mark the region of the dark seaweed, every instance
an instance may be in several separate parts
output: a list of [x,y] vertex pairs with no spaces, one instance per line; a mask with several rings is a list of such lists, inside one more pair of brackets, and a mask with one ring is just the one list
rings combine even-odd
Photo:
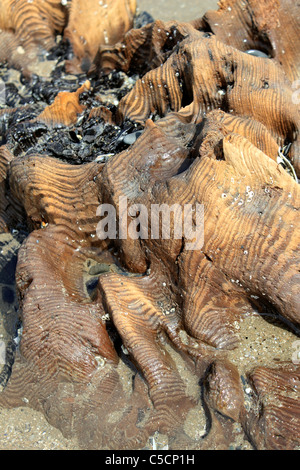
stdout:
[[[126,84],[126,76],[123,72],[113,71],[107,76],[87,76],[86,72],[75,76],[66,74],[65,69],[65,62],[72,57],[72,52],[69,42],[61,40],[46,56],[43,60],[57,61],[49,77],[45,78],[35,74],[28,78],[17,72],[12,74],[5,64],[0,64],[0,83],[5,84],[5,103],[0,104],[0,132],[1,145],[6,144],[15,156],[24,156],[30,154],[44,154],[72,164],[80,164],[91,161],[102,155],[117,153],[129,147],[123,140],[126,135],[143,128],[127,121],[120,126],[108,124],[100,117],[89,117],[91,109],[101,106],[97,96],[109,93],[118,103],[130,90]],[[91,81],[91,90],[80,95],[80,103],[86,106],[86,110],[80,115],[76,124],[70,127],[59,125],[51,128],[43,123],[35,120],[45,107],[51,104],[60,91],[74,92],[84,83],[87,78]],[[135,19],[135,28],[141,27],[154,20],[145,12],[141,12]],[[107,107],[114,114],[116,105],[107,103]],[[7,113],[1,110],[7,107],[11,109]],[[131,87],[133,82],[131,77]]]

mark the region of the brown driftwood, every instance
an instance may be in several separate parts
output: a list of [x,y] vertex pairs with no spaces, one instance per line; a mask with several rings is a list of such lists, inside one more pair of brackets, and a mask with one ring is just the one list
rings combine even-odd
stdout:
[[[0,155],[2,181],[9,165],[8,194],[17,207],[23,208],[33,230],[20,248],[16,277],[22,312],[23,332],[20,347],[9,382],[0,396],[2,406],[28,405],[45,413],[49,422],[60,428],[66,436],[77,436],[83,448],[142,449],[155,430],[168,435],[170,449],[228,448],[233,436],[233,423],[239,423],[254,446],[260,449],[293,449],[299,447],[299,367],[291,362],[247,368],[246,374],[253,387],[253,407],[246,408],[241,369],[230,361],[230,354],[241,342],[238,327],[246,313],[253,311],[253,303],[267,307],[290,326],[299,326],[299,185],[277,161],[278,149],[288,141],[292,143],[294,163],[299,145],[299,109],[292,99],[292,86],[283,63],[246,54],[220,37],[208,36],[204,29],[214,14],[210,13],[200,20],[189,24],[156,22],[126,35],[124,45],[100,50],[94,66],[108,70],[113,67],[145,72],[119,104],[115,113],[107,109],[110,122],[124,123],[128,119],[143,126],[144,132],[130,148],[109,158],[104,164],[96,162],[74,166],[45,155],[8,156],[4,149]],[[99,238],[98,204],[110,204],[116,212],[116,222],[120,224],[124,199],[133,213],[126,212],[127,237],[120,237],[120,227],[115,237]],[[194,440],[186,433],[186,425],[194,411],[202,406],[200,383],[204,388],[203,398],[211,415],[211,427],[203,438]],[[163,204],[168,207],[178,204],[170,223],[170,237],[151,237],[153,206]],[[248,28],[248,10],[244,10],[240,1],[221,2],[220,18],[232,11],[233,30],[241,28],[235,15],[239,12]],[[249,5],[256,14],[258,26],[254,28],[271,31],[281,13],[276,10],[268,21],[259,16],[261,2],[251,0]],[[175,238],[175,233],[182,225],[185,207],[194,207],[193,227],[197,227],[198,245],[194,245],[195,232],[184,231]],[[204,226],[198,224],[197,206],[203,208]],[[92,293],[87,289],[91,279],[98,281]],[[263,2],[271,8],[276,2],[271,1]],[[61,105],[58,97],[52,106]]]
[[33,64],[37,64],[39,49],[48,51],[56,45],[56,36],[63,34],[64,39],[69,39],[75,56],[68,64],[68,70],[80,74],[82,66],[86,71],[94,58],[98,49],[102,45],[114,44],[123,39],[124,35],[132,26],[136,8],[136,0],[90,0],[86,1],[76,0],[63,4],[60,0],[33,0],[29,2],[25,0],[1,0],[0,25],[1,33],[0,62],[8,61],[9,65],[20,69],[29,75]]
[[[206,33],[198,32],[189,25],[172,25],[168,23],[157,22],[144,28],[153,32],[146,50],[151,58],[157,45],[165,42],[166,38],[171,42],[170,51],[173,47],[177,37],[188,37],[178,45],[168,59],[164,61],[166,54],[161,57],[160,67],[150,69],[136,84],[132,91],[125,96],[118,107],[117,120],[130,119],[142,123],[149,117],[159,116],[171,120],[167,113],[178,112],[184,122],[200,122],[205,114],[214,109],[221,109],[232,115],[244,118],[244,125],[240,127],[239,134],[254,132],[253,136],[255,145],[268,147],[273,150],[268,155],[276,161],[278,152],[273,145],[283,146],[286,139],[294,143],[290,156],[299,175],[300,170],[298,157],[300,148],[297,130],[299,123],[299,106],[293,100],[293,89],[283,70],[271,60],[252,56],[241,52],[218,41],[215,36],[207,37]],[[115,61],[114,66],[120,66],[127,70],[131,63],[129,59],[114,53],[104,51],[100,60],[101,65],[107,69],[109,61]],[[131,47],[134,42],[140,54],[139,39],[142,33],[134,31],[126,36],[125,44]],[[262,141],[258,136],[262,130],[262,125],[269,133]],[[118,51],[123,51],[121,44]],[[169,38],[173,33],[173,41]],[[281,108],[282,101],[286,102]],[[288,114],[281,117],[281,113]],[[159,42],[156,38],[160,35]],[[280,89],[277,83],[281,83]],[[155,58],[159,57],[156,53]]]
[[96,55],[98,48],[102,45],[112,45],[122,40],[126,32],[132,28],[134,15],[136,10],[136,0],[90,0],[87,2],[84,0],[72,0],[70,8],[68,24],[63,36],[69,40],[72,45],[75,58],[68,65],[68,69],[79,72],[82,68],[88,70]]
[[59,0],[52,0],[45,2],[41,0],[34,0],[30,3],[25,0],[2,0],[1,5],[0,28],[4,31],[11,31],[15,33],[20,43],[26,47],[34,43],[39,44],[47,49],[49,49],[55,45],[54,37],[55,33],[61,33],[65,24],[66,10]]
[[[252,120],[257,121],[267,127],[280,146],[287,140],[294,143],[291,150],[290,158],[298,175],[300,174],[300,150],[298,128],[299,124],[299,104],[295,93],[297,81],[299,77],[299,24],[299,8],[294,2],[287,0],[280,2],[263,2],[249,1],[246,5],[239,1],[221,2],[221,8],[216,12],[208,12],[201,20],[190,23],[163,22],[158,20],[139,30],[132,30],[127,33],[123,42],[112,47],[102,47],[95,59],[94,68],[110,70],[116,67],[125,71],[134,70],[144,75],[137,83],[133,91],[123,99],[118,111],[121,119],[126,118],[143,121],[150,116],[162,116],[171,111],[180,111],[184,119],[196,119],[212,109],[218,108],[248,119],[248,126],[258,127]],[[279,108],[282,99],[286,99],[285,112],[292,113],[293,117],[272,119]],[[272,59],[257,57],[244,53],[252,49],[266,51]],[[268,156],[276,160],[277,153]],[[215,34],[210,37],[210,29]],[[290,24],[290,11],[293,19]],[[256,138],[257,143],[263,142]],[[277,86],[280,82],[283,88]]]
[[10,163],[14,157],[7,147],[3,145],[0,148],[0,229],[1,233],[5,232],[9,232],[10,228],[16,223],[24,217],[22,206],[18,205],[10,196],[7,192],[6,188],[9,168]]
[[90,89],[90,83],[87,79],[87,81],[73,93],[67,92],[60,92],[57,96],[52,104],[45,108],[41,114],[36,118],[37,121],[46,123],[50,126],[54,124],[63,124],[67,126],[75,123],[77,119],[78,115],[84,111],[85,107],[79,103],[79,98],[81,94]]
[[258,49],[264,52],[275,60],[277,64],[281,65],[291,82],[299,78],[299,67],[300,65],[298,52],[300,44],[299,6],[291,0],[286,0],[283,2],[279,0],[257,2],[254,0],[249,0],[246,2],[225,1],[221,0],[219,11],[210,11],[205,14],[203,20],[205,27],[210,29],[216,36],[219,40],[240,50],[245,51],[253,49]]
[[6,61],[12,66],[22,69],[25,73],[29,73],[30,65],[37,62],[38,47],[48,50],[55,46],[55,34],[61,34],[65,25],[67,10],[62,4],[60,0],[50,0],[46,2],[42,0],[33,0],[31,3],[26,0],[1,0],[0,27],[1,31],[0,36],[1,41],[0,52],[0,62]]
[[264,410],[261,416],[249,412],[246,422],[250,433],[258,444],[259,449],[285,450],[287,448],[293,448],[297,447],[300,416],[299,401],[299,387],[300,371],[299,366],[290,364],[282,364],[281,367],[273,369],[272,368],[260,367],[256,369],[251,373],[250,377],[257,393],[256,397],[259,407]]

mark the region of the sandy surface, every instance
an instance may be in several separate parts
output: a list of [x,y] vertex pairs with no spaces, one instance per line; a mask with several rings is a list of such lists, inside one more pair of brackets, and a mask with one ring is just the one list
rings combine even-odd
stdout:
[[154,19],[169,20],[174,19],[184,21],[188,21],[202,16],[207,11],[211,9],[217,9],[218,0],[152,0],[152,3],[147,0],[137,0],[138,7],[140,11],[144,10],[151,14]]
[[49,424],[41,413],[25,407],[23,408],[17,408],[10,410],[0,409],[0,450],[77,450],[78,448],[75,441],[65,439],[60,432]]
[[[0,408],[0,450],[72,450],[79,449],[76,440],[66,440],[58,430],[50,426],[42,414],[25,407],[9,410]],[[297,338],[290,332],[277,325],[271,325],[262,317],[255,315],[247,318],[237,327],[240,331],[242,341],[240,347],[232,355],[231,360],[240,368],[249,366],[249,362],[255,364],[259,363],[270,364],[277,358],[290,360],[293,353],[293,345]],[[186,21],[202,16],[206,10],[216,8],[218,1],[198,0],[151,0],[138,0],[139,9],[148,11],[154,18],[159,18],[163,20],[174,19]],[[195,439],[200,438],[204,431],[203,415],[201,410],[195,410],[197,416],[191,417],[191,421],[195,425],[186,431],[188,435],[193,431]],[[248,448],[246,443],[241,443],[241,448]],[[1,321],[0,323],[0,341],[1,339]]]

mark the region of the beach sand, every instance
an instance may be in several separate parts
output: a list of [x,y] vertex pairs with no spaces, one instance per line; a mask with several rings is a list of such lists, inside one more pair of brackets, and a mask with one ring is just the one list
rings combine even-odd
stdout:
[[202,16],[207,11],[213,9],[217,9],[218,0],[153,0],[150,2],[147,0],[137,0],[139,10],[141,11],[145,10],[152,15],[154,19],[160,19],[165,21],[173,19],[183,21],[188,21]]

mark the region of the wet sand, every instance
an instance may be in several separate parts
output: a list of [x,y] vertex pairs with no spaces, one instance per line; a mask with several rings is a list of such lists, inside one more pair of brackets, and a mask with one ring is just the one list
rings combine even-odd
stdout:
[[142,11],[144,10],[151,14],[154,19],[160,19],[165,21],[174,19],[184,21],[188,21],[202,16],[207,11],[211,9],[217,9],[218,0],[154,0],[150,2],[147,0],[137,0],[139,10]]

